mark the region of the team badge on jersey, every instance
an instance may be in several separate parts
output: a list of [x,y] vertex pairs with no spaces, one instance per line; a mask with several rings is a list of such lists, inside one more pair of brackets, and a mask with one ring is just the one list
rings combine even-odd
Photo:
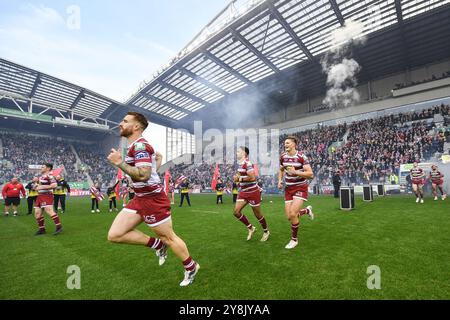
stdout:
[[145,151],[141,151],[141,152],[136,153],[135,158],[136,160],[145,159],[150,159],[150,157],[149,153]]
[[139,142],[135,144],[134,149],[137,151],[141,150],[145,150],[146,148],[144,143]]

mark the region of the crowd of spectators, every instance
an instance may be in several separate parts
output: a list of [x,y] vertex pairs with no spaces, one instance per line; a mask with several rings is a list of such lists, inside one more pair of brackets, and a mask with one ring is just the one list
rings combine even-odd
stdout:
[[92,145],[76,144],[74,146],[77,153],[80,159],[81,163],[81,169],[89,174],[94,183],[95,184],[99,184],[103,188],[108,186],[114,184],[117,174],[117,169],[114,169],[108,161],[107,156],[103,151],[99,150],[97,145]]
[[63,141],[56,140],[49,137],[44,137],[24,134],[6,133],[0,133],[0,138],[2,141],[2,151],[0,167],[0,175],[2,182],[9,181],[12,177],[16,177],[22,182],[29,181],[35,176],[39,174],[39,169],[31,169],[30,166],[41,165],[46,162],[52,163],[55,169],[64,165],[67,180],[72,179],[77,179],[82,178],[75,168],[76,158],[70,148],[69,144]]
[[[116,179],[116,172],[107,161],[106,156],[98,151],[97,146],[85,145],[81,143],[73,143],[81,162],[77,164],[76,156],[72,150],[69,142],[49,137],[23,134],[7,133],[0,133],[0,138],[2,142],[2,153],[0,163],[0,175],[2,184],[14,177],[16,177],[22,182],[30,181],[35,176],[39,176],[39,166],[46,162],[52,163],[55,169],[64,166],[63,176],[67,182],[86,182],[87,178],[86,173],[89,173],[93,181],[105,187]],[[38,167],[30,170],[30,165]]]
[[[385,181],[391,172],[398,173],[401,164],[409,163],[415,160],[423,161],[429,159],[436,152],[443,152],[444,143],[449,140],[448,131],[439,131],[438,133],[430,134],[435,125],[432,120],[435,114],[450,115],[450,105],[439,105],[421,111],[393,114],[382,117],[354,122],[348,125],[346,123],[335,126],[321,127],[291,134],[297,136],[300,142],[299,149],[304,151],[309,158],[312,167],[315,174],[315,182],[322,185],[332,185],[332,175],[338,170],[341,172],[343,183],[356,184]],[[187,176],[192,184],[200,188],[204,189],[210,186],[215,166],[204,163],[200,165],[178,165],[171,169],[172,177],[176,178],[182,175]],[[219,165],[221,179],[229,185],[236,170],[236,165],[231,164]],[[276,173],[272,175],[259,177],[260,183],[263,188],[276,188],[278,179]],[[280,135],[280,153],[283,148],[283,141],[288,135]],[[348,134],[344,142],[344,136]]]
[[[315,175],[315,182],[322,185],[330,185],[333,174],[339,169],[344,183],[359,183],[384,181],[391,172],[397,172],[401,164],[416,160],[423,161],[428,159],[436,152],[443,152],[444,143],[449,142],[449,130],[444,130],[434,133],[434,115],[439,114],[445,117],[450,117],[450,105],[440,105],[420,111],[394,114],[382,117],[333,126],[318,126],[317,128],[294,133],[300,140],[299,149],[305,152],[309,159]],[[104,187],[114,183],[117,173],[108,162],[105,154],[100,151],[97,146],[78,143],[73,144],[81,162],[77,164],[76,157],[68,142],[48,137],[9,133],[0,133],[2,144],[2,156],[0,160],[0,175],[3,183],[14,177],[25,183],[40,173],[38,169],[30,169],[29,165],[39,165],[45,162],[52,162],[55,168],[65,166],[63,174],[67,182],[86,182],[86,172],[91,176],[92,180]],[[170,169],[173,181],[182,175],[187,176],[192,187],[206,189],[210,187],[215,165],[204,162],[202,164],[178,165]],[[236,171],[237,164],[219,164],[220,178],[231,187],[232,178]],[[273,175],[259,176],[259,183],[264,188],[277,188],[277,172]],[[281,153],[286,135],[281,135],[279,139]]]

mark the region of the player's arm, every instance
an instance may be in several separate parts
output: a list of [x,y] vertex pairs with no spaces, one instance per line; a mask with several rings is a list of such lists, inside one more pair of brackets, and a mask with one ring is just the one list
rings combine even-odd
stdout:
[[35,189],[38,190],[46,190],[55,189],[57,187],[57,183],[55,182],[54,182],[49,185],[40,185]]
[[120,152],[114,149],[111,149],[111,154],[107,157],[110,163],[119,168],[125,173],[130,176],[133,181],[137,181],[141,182],[149,180],[151,175],[151,166],[139,167],[133,167],[125,163],[122,159]]
[[283,166],[281,166],[279,170],[278,177],[278,188],[282,188],[283,177],[285,172],[285,170]]
[[247,171],[247,177],[240,177],[239,180],[241,182],[252,182],[256,181],[256,178],[254,170],[249,170],[251,171]]
[[133,167],[127,164],[123,161],[117,166],[117,167],[121,169],[132,178],[133,181],[146,181],[150,179],[151,171],[151,166],[147,167]]
[[294,170],[294,174],[302,178],[307,179],[313,179],[314,177],[314,175],[312,169],[310,165],[304,165],[302,170]]
[[158,171],[162,163],[163,158],[162,154],[157,151],[155,151],[156,168],[157,172]]

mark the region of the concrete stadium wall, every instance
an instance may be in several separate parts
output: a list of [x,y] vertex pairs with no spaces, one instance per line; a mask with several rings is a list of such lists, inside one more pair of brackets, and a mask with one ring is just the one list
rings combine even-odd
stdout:
[[[364,112],[368,112],[388,108],[397,106],[450,96],[450,88],[444,88],[445,93],[441,90],[433,90],[424,93],[422,98],[413,95],[408,99],[395,101],[391,99],[387,100],[381,100],[392,97],[392,89],[399,83],[404,83],[412,81],[417,82],[427,79],[431,79],[433,75],[440,77],[443,72],[450,71],[450,59],[443,61],[413,69],[402,73],[387,76],[380,79],[376,79],[367,83],[358,85],[357,89],[360,95],[360,99],[361,103],[353,108],[348,109],[353,109],[350,113],[344,112],[346,114],[352,115]],[[253,120],[255,127],[277,127],[279,123],[290,122],[289,119],[296,119],[301,125],[310,123],[319,122],[330,119],[323,113],[317,114],[309,112],[315,107],[321,105],[325,96],[318,96],[302,102],[297,105],[278,110],[270,114],[259,120]]]
[[397,107],[420,103],[423,104],[423,108],[438,104],[442,101],[446,103],[450,103],[450,87],[446,87],[411,95],[375,101],[349,108],[336,111],[310,115],[305,117],[290,121],[281,122],[277,124],[261,127],[269,129],[270,128],[285,129],[323,122],[367,113],[376,111],[380,111]]

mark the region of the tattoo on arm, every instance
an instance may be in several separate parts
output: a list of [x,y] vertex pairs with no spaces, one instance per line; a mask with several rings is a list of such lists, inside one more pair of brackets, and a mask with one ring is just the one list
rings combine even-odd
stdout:
[[118,166],[121,170],[127,174],[135,181],[147,181],[150,177],[151,167],[133,167],[127,164],[123,161]]

